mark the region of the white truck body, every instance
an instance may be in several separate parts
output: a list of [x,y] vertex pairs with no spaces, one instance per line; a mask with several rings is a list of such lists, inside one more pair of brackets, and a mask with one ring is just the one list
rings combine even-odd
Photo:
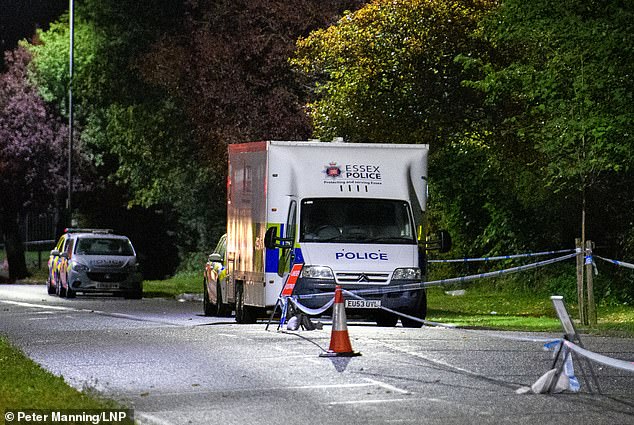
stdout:
[[[366,144],[267,141],[230,145],[227,190],[227,278],[223,294],[224,302],[240,304],[248,313],[272,308],[276,303],[287,274],[294,263],[304,263],[304,272],[296,288],[296,293],[311,294],[333,291],[335,283],[350,289],[388,286],[392,284],[422,280],[424,271],[424,249],[420,244],[424,239],[424,217],[427,195],[428,145]],[[385,306],[415,314],[420,307],[420,291],[405,295],[378,296]],[[273,226],[287,248],[266,248],[264,244],[266,231]],[[310,306],[317,307],[329,300],[322,297],[306,300]],[[238,321],[246,321],[244,317],[237,317]]]

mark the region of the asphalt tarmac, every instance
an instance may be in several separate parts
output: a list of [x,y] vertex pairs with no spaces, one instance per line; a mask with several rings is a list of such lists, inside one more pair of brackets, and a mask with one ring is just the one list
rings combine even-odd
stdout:
[[[592,364],[600,389],[583,376],[581,366],[589,377],[590,365],[576,358],[574,364],[582,391],[557,394],[517,394],[517,390],[531,385],[552,366],[552,354],[539,342],[518,341],[514,338],[556,338],[562,335],[483,331],[465,331],[428,327],[420,329],[380,328],[371,323],[348,321],[348,332],[353,349],[362,353],[360,357],[331,359],[318,357],[329,345],[331,328],[327,318],[321,331],[278,331],[274,323],[267,332],[265,320],[253,325],[237,325],[232,318],[203,317],[201,302],[160,299],[127,300],[105,296],[81,296],[69,300],[47,295],[44,285],[0,285],[0,332],[41,365],[79,389],[95,391],[131,406],[139,423],[152,424],[422,424],[634,424],[634,373]],[[587,349],[624,360],[634,361],[634,339],[594,337],[581,335]]]

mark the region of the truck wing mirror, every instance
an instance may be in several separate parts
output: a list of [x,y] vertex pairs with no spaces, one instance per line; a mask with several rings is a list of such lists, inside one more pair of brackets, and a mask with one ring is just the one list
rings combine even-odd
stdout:
[[277,227],[271,227],[265,232],[264,244],[267,249],[272,249],[276,248],[277,231]]
[[425,242],[425,248],[428,250],[436,250],[440,253],[445,253],[449,251],[452,246],[452,242],[451,237],[448,231],[444,230],[440,230],[435,234],[435,239],[429,240]]
[[216,253],[213,253],[209,255],[208,260],[209,262],[213,262],[222,263],[222,258],[220,254]]
[[292,244],[293,240],[292,238],[282,238],[277,236],[277,227],[271,227],[266,231],[264,239],[264,246],[269,249],[279,248],[286,249],[292,248]]

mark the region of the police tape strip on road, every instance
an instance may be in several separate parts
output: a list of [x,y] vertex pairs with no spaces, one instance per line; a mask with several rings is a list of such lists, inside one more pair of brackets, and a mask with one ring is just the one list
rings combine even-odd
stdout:
[[[417,321],[425,325],[457,330],[468,333],[508,340],[524,342],[551,343],[561,341],[561,338],[526,337],[517,336],[513,336],[488,332],[484,332],[476,330],[459,328],[457,325],[431,321],[412,316],[381,306],[380,309],[399,316],[412,320]],[[344,294],[348,295],[356,299],[364,300],[365,299],[349,291],[344,290]]]
[[634,362],[617,359],[593,352],[583,348],[569,341],[564,340],[564,344],[569,348],[578,354],[588,359],[601,364],[611,367],[632,372],[634,372]]

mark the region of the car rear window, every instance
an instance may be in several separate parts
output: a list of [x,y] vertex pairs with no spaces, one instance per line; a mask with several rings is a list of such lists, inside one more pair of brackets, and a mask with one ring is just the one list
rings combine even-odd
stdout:
[[100,255],[123,256],[133,256],[134,254],[131,244],[128,239],[100,238],[80,238],[77,243],[76,254],[83,255]]

